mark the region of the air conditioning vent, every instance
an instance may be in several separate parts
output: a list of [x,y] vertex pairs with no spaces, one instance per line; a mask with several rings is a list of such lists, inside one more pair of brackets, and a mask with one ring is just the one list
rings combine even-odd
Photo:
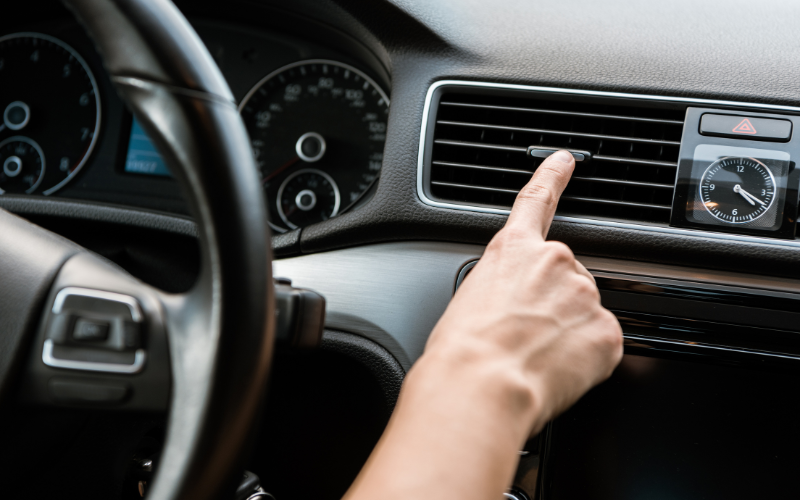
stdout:
[[558,215],[666,224],[669,220],[686,106],[675,103],[559,93],[441,86],[430,103],[421,187],[430,200],[474,208],[510,208],[519,190],[523,187],[542,160],[526,155],[529,146],[583,150],[593,153],[591,161],[578,163],[575,172],[558,208]]

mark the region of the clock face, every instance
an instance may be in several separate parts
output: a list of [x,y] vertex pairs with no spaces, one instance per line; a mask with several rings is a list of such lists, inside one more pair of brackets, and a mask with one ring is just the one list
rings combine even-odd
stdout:
[[728,157],[717,160],[706,169],[699,184],[700,198],[707,211],[718,220],[732,224],[740,224],[753,221],[764,215],[769,209],[774,201],[776,190],[775,180],[770,170],[761,162],[755,159],[746,157]]

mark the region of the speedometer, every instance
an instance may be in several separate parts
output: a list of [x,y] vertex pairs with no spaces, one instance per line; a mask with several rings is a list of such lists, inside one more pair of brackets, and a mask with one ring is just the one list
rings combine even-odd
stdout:
[[281,232],[326,220],[345,211],[359,200],[376,180],[381,170],[389,102],[387,95],[371,78],[352,66],[329,60],[308,60],[283,67],[265,77],[246,95],[241,104],[240,111],[250,136],[253,152],[270,207],[270,226]]

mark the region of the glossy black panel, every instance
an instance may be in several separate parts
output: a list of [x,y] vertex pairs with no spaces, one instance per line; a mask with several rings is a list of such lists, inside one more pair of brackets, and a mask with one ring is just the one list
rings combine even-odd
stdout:
[[542,485],[545,500],[571,500],[708,499],[797,498],[796,472],[800,467],[800,456],[795,452],[800,444],[800,428],[797,424],[798,402],[794,396],[800,376],[627,355],[612,378],[592,391],[570,410],[556,420],[549,441]]

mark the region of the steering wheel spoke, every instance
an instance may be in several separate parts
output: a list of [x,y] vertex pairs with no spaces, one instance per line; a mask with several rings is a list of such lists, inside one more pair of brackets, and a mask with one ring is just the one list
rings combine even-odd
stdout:
[[169,364],[169,351],[164,314],[159,292],[133,278],[114,265],[86,251],[80,251],[64,263],[50,288],[24,373],[21,395],[26,400],[36,403],[83,407],[102,407],[142,411],[164,411],[168,408],[171,380]]

